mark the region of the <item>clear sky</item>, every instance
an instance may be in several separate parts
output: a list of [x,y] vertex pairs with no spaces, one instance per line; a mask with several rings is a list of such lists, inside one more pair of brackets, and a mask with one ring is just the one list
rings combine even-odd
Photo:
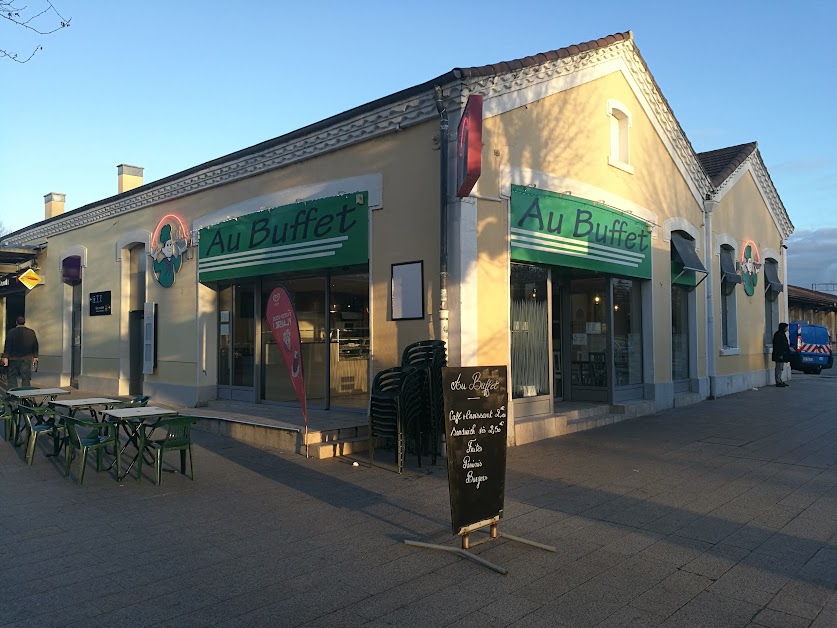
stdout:
[[[837,190],[837,68],[832,45],[837,3],[801,0],[791,3],[773,0],[681,2],[583,2],[426,0],[416,3],[371,0],[302,2],[255,0],[239,3],[156,0],[134,3],[97,0],[52,0],[71,27],[42,38],[0,19],[0,48],[26,57],[38,43],[44,48],[26,65],[0,58],[0,220],[8,233],[43,219],[43,195],[53,191],[67,194],[67,211],[117,193],[117,164],[141,165],[147,183],[282,134],[445,73],[451,69],[513,59],[632,29],[636,43],[696,152],[755,141],[797,231],[789,243],[789,283],[810,288],[810,283],[837,281],[837,212],[832,200]],[[28,0],[30,10],[47,5],[43,0]],[[825,252],[816,250],[819,241],[832,243]],[[56,18],[44,15],[43,27]]]

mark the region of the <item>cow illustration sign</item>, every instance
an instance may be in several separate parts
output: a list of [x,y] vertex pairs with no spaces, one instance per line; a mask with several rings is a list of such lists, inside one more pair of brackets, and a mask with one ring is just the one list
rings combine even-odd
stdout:
[[487,367],[451,367],[442,369],[449,487],[453,533],[461,535],[485,526],[495,524],[503,516],[506,461],[508,400],[506,366],[491,366]]

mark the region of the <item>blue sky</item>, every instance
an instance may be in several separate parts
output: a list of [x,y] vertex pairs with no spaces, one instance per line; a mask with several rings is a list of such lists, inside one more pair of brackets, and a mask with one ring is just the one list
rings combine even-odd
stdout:
[[[68,210],[116,194],[116,165],[123,163],[144,167],[147,183],[430,79],[452,69],[517,58],[629,30],[695,150],[704,151],[755,140],[797,232],[790,242],[789,283],[809,287],[812,282],[837,281],[837,254],[826,264],[800,258],[795,277],[793,259],[810,251],[810,242],[837,241],[837,215],[832,199],[837,191],[837,125],[834,121],[837,86],[832,38],[837,9],[828,2],[642,2],[424,1],[416,4],[369,0],[296,3],[254,0],[246,3],[147,0],[141,3],[53,0],[72,27],[42,38],[0,21],[0,48],[26,56],[39,42],[44,48],[26,65],[0,58],[0,78],[4,103],[0,124],[0,221],[9,232],[43,220],[43,194],[65,192]],[[30,0],[29,8],[43,6],[42,0]]]

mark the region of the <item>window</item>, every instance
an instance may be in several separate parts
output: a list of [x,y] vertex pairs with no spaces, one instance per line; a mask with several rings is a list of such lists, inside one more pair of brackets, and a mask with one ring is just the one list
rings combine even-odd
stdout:
[[779,281],[778,266],[778,262],[774,259],[768,257],[765,261],[764,272],[766,286],[764,294],[765,298],[765,345],[771,345],[773,332],[777,329],[779,321],[779,301],[778,297],[779,293],[783,291],[783,284]]
[[738,346],[737,335],[737,319],[735,287],[743,281],[735,270],[734,249],[728,245],[720,245],[721,304],[722,348],[733,348]]
[[521,398],[549,394],[549,316],[547,296],[547,272],[545,268],[520,264],[511,264],[511,362],[512,398]]
[[610,154],[608,158],[608,164],[633,174],[634,170],[630,163],[630,136],[631,116],[629,110],[621,102],[611,99],[607,103],[607,109],[610,125]]
[[643,383],[642,362],[641,293],[640,282],[621,278],[613,280],[613,339],[616,386],[622,386],[639,384]]

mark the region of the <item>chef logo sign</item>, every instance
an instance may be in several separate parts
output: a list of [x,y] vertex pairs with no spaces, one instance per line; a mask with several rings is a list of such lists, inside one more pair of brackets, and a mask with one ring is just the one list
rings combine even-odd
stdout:
[[180,218],[174,215],[166,215],[158,224],[154,232],[150,255],[152,259],[152,268],[155,278],[162,287],[169,288],[174,284],[176,274],[179,272],[189,244],[189,233]]
[[742,247],[739,262],[739,266],[743,285],[745,292],[748,296],[753,296],[758,282],[758,274],[763,266],[757,246],[753,241],[746,241]]

